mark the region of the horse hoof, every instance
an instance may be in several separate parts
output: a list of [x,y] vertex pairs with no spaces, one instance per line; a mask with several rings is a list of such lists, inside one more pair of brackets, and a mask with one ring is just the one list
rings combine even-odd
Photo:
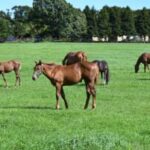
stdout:
[[59,110],[61,108],[58,106],[56,106],[56,110]]
[[96,105],[94,105],[93,104],[92,109],[95,109],[96,107]]

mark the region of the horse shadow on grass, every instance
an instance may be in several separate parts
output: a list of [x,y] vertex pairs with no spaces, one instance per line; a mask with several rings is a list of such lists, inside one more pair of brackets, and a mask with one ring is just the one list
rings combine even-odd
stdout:
[[139,78],[136,80],[145,81],[150,81],[150,78]]
[[0,84],[0,87],[4,87],[5,86]]
[[[97,83],[96,82],[96,86],[108,86],[108,85],[101,82]],[[77,86],[85,86],[85,83],[78,83]]]
[[44,106],[43,107],[39,106],[1,106],[0,109],[26,109],[33,110],[31,109],[36,110],[47,110],[45,109],[49,110],[47,109],[51,110],[55,110],[56,109],[52,107],[48,107]]

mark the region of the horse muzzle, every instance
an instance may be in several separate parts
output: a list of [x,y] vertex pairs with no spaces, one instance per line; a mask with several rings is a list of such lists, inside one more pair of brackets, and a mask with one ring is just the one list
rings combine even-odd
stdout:
[[35,81],[36,80],[35,77],[31,77],[33,78],[31,79]]
[[37,78],[38,77],[32,76],[32,80],[34,80],[34,82]]

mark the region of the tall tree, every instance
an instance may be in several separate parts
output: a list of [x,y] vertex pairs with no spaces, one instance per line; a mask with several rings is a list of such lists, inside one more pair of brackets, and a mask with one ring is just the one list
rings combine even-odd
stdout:
[[136,12],[137,15],[136,20],[136,29],[138,34],[142,37],[143,35],[144,38],[144,42],[145,40],[146,35],[149,35],[150,27],[150,21],[149,17],[150,19],[150,14],[148,10],[145,8],[144,8],[141,10]]
[[87,30],[85,29],[87,29],[86,26],[87,28],[86,23],[87,25],[85,14],[83,14],[80,10],[76,9],[75,9],[71,6],[68,10],[68,14],[67,16],[69,17],[65,17],[64,20],[64,27],[61,32],[61,36],[64,37],[62,38],[67,37],[65,38],[72,41],[77,40],[82,40],[84,36],[85,35]]
[[111,14],[109,16],[110,18],[111,32],[109,36],[109,40],[114,41],[118,40],[117,39],[117,36],[121,35],[122,31],[121,30],[121,8],[114,6],[116,7],[111,7],[110,10],[109,14]]
[[97,22],[98,18],[97,20],[98,17],[97,12],[93,6],[91,9],[90,9],[87,5],[83,11],[85,13],[87,22],[87,37],[90,41],[91,40],[93,36],[98,36],[98,31]]
[[31,21],[29,19],[32,8],[27,6],[15,6],[11,9],[14,11],[14,18],[13,27],[14,35],[19,38],[21,38],[29,36],[29,37],[32,36],[32,30]]
[[121,25],[122,35],[127,35],[127,38],[129,38],[129,36],[134,35],[136,34],[135,23],[134,14],[132,10],[128,7],[124,8],[122,8],[121,15]]
[[62,38],[71,37],[75,36],[80,37],[82,33],[79,32],[85,32],[86,28],[86,24],[82,24],[85,22],[85,17],[81,11],[75,9],[69,4],[64,0],[34,0],[33,3],[33,20],[36,26],[35,26],[39,34],[47,35],[48,36],[52,36],[52,38],[56,38],[58,39]]
[[4,13],[6,12],[0,11],[0,42],[2,42],[6,40],[7,38],[11,33],[11,23],[9,19],[8,18],[7,14]]
[[97,25],[98,23],[97,27],[98,25],[98,30],[99,36],[105,39],[106,41],[109,36],[111,32],[111,29],[109,19],[109,7],[106,6],[102,8],[103,9],[99,11]]

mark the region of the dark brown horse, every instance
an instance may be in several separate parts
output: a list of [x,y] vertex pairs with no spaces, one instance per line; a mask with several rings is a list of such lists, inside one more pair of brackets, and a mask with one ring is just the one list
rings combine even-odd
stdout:
[[87,60],[87,58],[86,54],[82,51],[78,51],[76,52],[71,52],[67,53],[62,62],[63,65],[68,65],[73,64],[77,62],[82,62]]
[[4,75],[6,73],[10,73],[8,72],[14,71],[16,76],[16,79],[15,85],[16,87],[18,81],[20,86],[20,82],[21,83],[19,71],[21,67],[21,63],[19,61],[13,60],[9,60],[11,61],[4,62],[0,62],[0,74],[2,74],[3,79],[5,83],[6,88],[8,86],[7,83],[6,79]]
[[35,65],[33,74],[32,79],[35,80],[42,74],[43,74],[51,81],[52,85],[56,87],[56,109],[58,109],[60,108],[59,103],[59,98],[62,97],[64,101],[66,109],[67,107],[68,109],[68,104],[64,93],[63,86],[68,85],[73,85],[79,82],[83,79],[85,81],[86,91],[87,96],[86,101],[84,108],[85,110],[88,106],[89,101],[91,94],[93,98],[92,104],[92,108],[95,108],[96,106],[96,98],[95,81],[96,81],[98,77],[99,71],[98,67],[96,63],[82,62],[84,63],[77,63],[70,65],[66,66],[53,64],[42,63],[40,60],[38,63],[36,61],[36,65]]
[[146,72],[146,67],[149,71],[150,57],[150,53],[142,53],[137,60],[136,64],[135,65],[135,72],[136,74],[139,70],[139,66],[141,63],[144,64],[144,72]]
[[91,62],[97,63],[99,70],[100,74],[101,72],[101,77],[104,81],[104,84],[108,84],[108,83],[110,79],[109,67],[107,61],[103,60],[95,60]]

